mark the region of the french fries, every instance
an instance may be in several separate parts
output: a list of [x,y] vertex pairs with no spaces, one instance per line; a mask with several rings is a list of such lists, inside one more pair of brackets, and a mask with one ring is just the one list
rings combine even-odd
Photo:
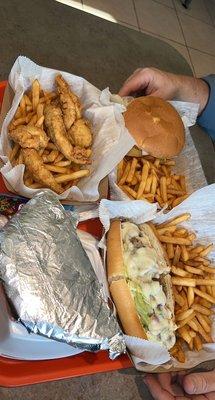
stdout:
[[[37,79],[32,82],[31,89],[23,95],[13,119],[12,120],[9,127],[9,131],[17,128],[22,125],[27,126],[33,126],[43,130],[47,133],[45,124],[44,123],[44,110],[47,104],[54,100],[59,96],[57,92],[46,92],[42,89],[38,80]],[[54,143],[49,138],[46,146],[38,149],[37,151],[41,159],[44,166],[49,172],[55,180],[62,188],[62,192],[77,184],[80,179],[89,175],[90,171],[84,167],[73,163],[64,157],[64,156]],[[18,143],[14,142],[12,144],[12,149],[8,156],[12,166],[16,166],[25,162],[23,155],[22,148]],[[31,172],[25,169],[24,178],[24,184],[31,189],[36,189],[44,187],[36,176],[31,174]],[[138,160],[134,159],[130,169],[129,170],[128,183],[132,181],[135,176],[136,165]],[[91,155],[91,148],[86,148],[86,156]],[[122,162],[120,180],[124,172]],[[127,177],[127,174],[125,177],[124,184]],[[47,183],[45,187],[49,187]],[[26,147],[30,147],[27,144]]]
[[[118,164],[117,171],[117,184],[132,200],[137,199],[145,199],[151,202],[158,202],[161,208],[165,206],[170,209],[179,204],[188,196],[185,181],[185,177],[173,174],[171,171],[171,167],[175,166],[175,161],[167,159],[163,160],[151,156],[133,157],[128,155]],[[148,193],[150,196],[146,196]]]
[[[211,330],[211,317],[213,313],[212,308],[215,303],[215,268],[210,264],[210,260],[206,258],[213,247],[213,244],[204,245],[200,244],[194,245],[193,243],[196,238],[195,232],[190,232],[182,226],[180,224],[189,219],[191,214],[185,213],[163,223],[154,226],[153,228],[158,238],[165,248],[170,263],[173,289],[173,295],[175,302],[175,319],[177,326],[176,336],[177,338],[175,346],[171,349],[170,354],[180,362],[185,362],[186,360],[184,349],[187,345],[190,350],[200,351],[204,343],[212,343]],[[182,179],[177,177],[176,183],[181,182],[184,184]]]

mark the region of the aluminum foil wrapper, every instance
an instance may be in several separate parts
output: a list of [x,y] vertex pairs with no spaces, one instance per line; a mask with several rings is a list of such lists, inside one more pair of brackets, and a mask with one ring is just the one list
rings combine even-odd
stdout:
[[44,190],[37,194],[14,215],[4,228],[0,232],[0,272],[7,296],[15,309],[20,320],[29,331],[59,341],[65,342],[79,348],[91,351],[108,349],[110,358],[114,358],[125,351],[124,339],[113,311],[105,300],[102,289],[97,277],[76,233],[76,227],[78,220],[77,214],[70,212],[66,212],[55,194],[48,190]]

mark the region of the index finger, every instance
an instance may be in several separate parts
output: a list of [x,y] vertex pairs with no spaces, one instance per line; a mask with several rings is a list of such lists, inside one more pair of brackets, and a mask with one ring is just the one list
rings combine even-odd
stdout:
[[149,80],[147,77],[147,74],[143,74],[145,73],[140,71],[142,70],[138,70],[128,78],[123,85],[118,94],[122,97],[122,96],[126,96],[134,92],[136,92],[142,90],[143,90],[148,86]]

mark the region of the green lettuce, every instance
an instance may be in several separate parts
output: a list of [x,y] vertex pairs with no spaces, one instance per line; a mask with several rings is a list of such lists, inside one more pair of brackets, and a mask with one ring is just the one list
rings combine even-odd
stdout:
[[141,323],[145,329],[146,328],[147,328],[149,324],[150,320],[150,315],[153,314],[153,309],[144,296],[140,285],[139,284],[134,282],[128,281],[129,286],[135,303],[136,309],[140,319]]

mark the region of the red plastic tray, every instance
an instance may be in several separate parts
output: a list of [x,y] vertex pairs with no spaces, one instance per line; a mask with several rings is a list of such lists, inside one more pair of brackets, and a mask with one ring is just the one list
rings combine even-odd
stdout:
[[[124,355],[113,361],[108,358],[108,354],[104,351],[101,351],[95,354],[87,352],[74,356],[72,356],[55,360],[37,361],[22,361],[0,357],[0,386],[10,387],[14,387],[68,378],[86,375],[95,373],[104,372],[131,367],[132,364],[128,356]],[[79,228],[92,234],[97,237],[100,237],[102,228],[98,219],[79,223]],[[7,81],[3,82],[0,82],[0,104],[1,104]],[[8,192],[1,176],[0,177],[0,192]]]

